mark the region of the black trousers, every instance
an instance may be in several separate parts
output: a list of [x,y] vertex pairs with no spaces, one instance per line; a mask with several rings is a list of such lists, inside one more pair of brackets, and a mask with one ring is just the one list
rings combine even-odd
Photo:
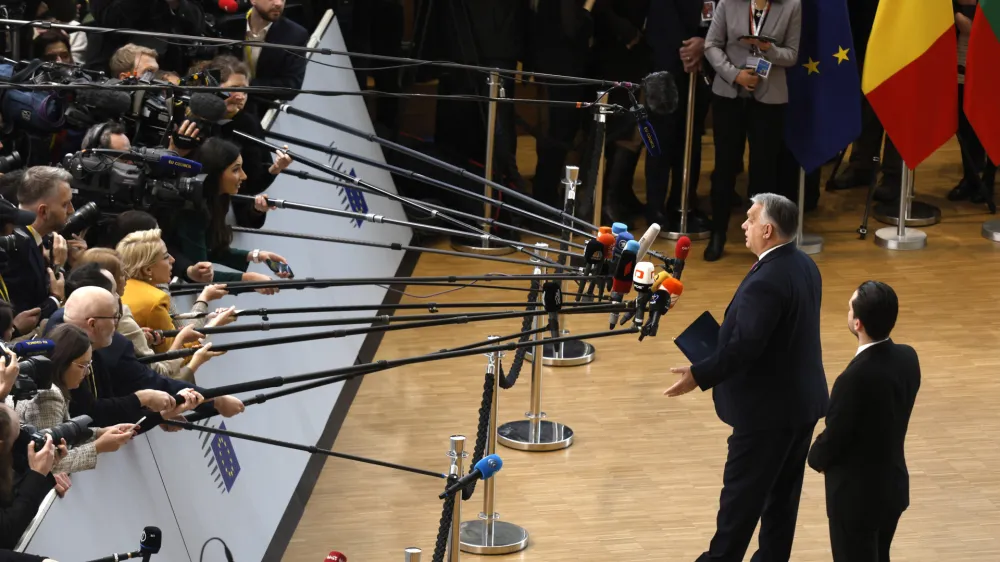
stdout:
[[735,428],[728,441],[729,449],[724,472],[724,482],[717,519],[717,528],[708,551],[699,556],[698,561],[741,562],[760,520],[759,547],[750,562],[788,562],[792,548],[805,465],[815,423],[805,425],[771,430],[744,432]]
[[[646,155],[645,167],[647,199],[647,213],[663,212],[665,204],[668,211],[679,210],[680,206],[683,179],[684,157],[686,145],[686,121],[688,109],[688,97],[690,74],[685,73],[678,76],[677,86],[680,91],[679,104],[674,112],[666,116],[650,115],[649,118],[661,146],[660,156]],[[688,186],[689,196],[696,192],[700,172],[702,144],[701,139],[704,132],[704,123],[708,112],[710,99],[710,89],[695,75],[697,83],[695,92],[694,117],[694,128],[692,140],[691,168]]]
[[986,156],[985,151],[969,121],[964,110],[964,84],[960,84],[958,106],[959,113],[958,138],[962,151],[963,175],[963,182],[973,182],[975,177],[981,176],[985,164]]
[[715,171],[712,177],[711,197],[712,207],[712,232],[725,234],[728,228],[736,179],[743,157],[745,145],[749,142],[750,154],[748,196],[775,191],[779,178],[780,157],[784,146],[783,133],[786,104],[764,104],[750,98],[730,98],[714,95],[712,105],[715,151]]
[[829,522],[832,550],[834,562],[890,562],[890,547],[901,513],[894,513],[884,518],[878,525],[866,525],[858,522],[857,517],[843,516],[830,517]]
[[[533,194],[535,199],[562,210],[564,197],[560,196],[561,181],[565,175],[566,159],[576,137],[590,113],[570,107],[552,106],[548,108],[548,128],[545,135],[537,138],[536,150],[538,159],[533,184]],[[560,86],[548,88],[548,99],[555,101],[579,101],[587,98],[590,94],[586,87]]]

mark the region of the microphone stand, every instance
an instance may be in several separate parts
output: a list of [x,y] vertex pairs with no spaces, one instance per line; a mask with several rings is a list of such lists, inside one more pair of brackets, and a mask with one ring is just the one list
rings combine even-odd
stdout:
[[472,174],[463,168],[451,164],[396,143],[362,131],[335,121],[311,114],[286,104],[271,104],[280,111],[319,123],[341,131],[376,143],[383,147],[405,154],[450,172],[464,178],[487,184],[504,195],[523,202],[537,209],[570,221],[592,231],[597,231],[597,227],[583,220],[571,216],[567,217],[563,212],[556,208],[538,201],[517,191],[495,182],[488,178],[481,178]]
[[[606,279],[612,276],[588,276],[580,274],[559,274],[540,276],[531,274],[515,275],[504,275],[468,276],[445,276],[370,278],[346,278],[318,279],[309,278],[303,281],[289,280],[274,280],[267,282],[234,282],[225,284],[228,291],[243,289],[278,288],[298,289],[369,285],[390,285],[394,284],[411,285],[434,285],[441,284],[450,285],[463,282],[521,281],[544,280],[574,280],[581,281]],[[168,286],[172,295],[195,294],[213,283],[175,283]],[[513,287],[518,290],[528,290],[521,287]]]
[[[409,303],[403,303],[392,305],[350,305],[319,307],[299,307],[247,309],[235,311],[235,316],[261,316],[266,321],[270,315],[318,313],[329,312],[350,312],[388,309],[401,310],[428,310],[428,312],[436,312],[441,309],[466,308],[512,308],[523,306],[524,302],[473,302],[439,303],[432,302],[427,304]],[[175,319],[182,320],[202,318],[214,315],[214,311],[201,313],[179,313],[171,316]],[[565,302],[562,306],[592,306],[594,303],[584,302]]]
[[[402,324],[383,325],[350,329],[344,329],[260,340],[237,342],[213,346],[212,351],[228,351],[331,338],[337,338],[374,333],[450,325],[536,316],[548,313],[544,311],[514,311],[502,313],[484,313],[459,315],[452,317],[427,321],[419,321]],[[151,363],[194,355],[199,348],[186,348],[138,358],[139,363]],[[595,310],[574,309],[571,313],[610,312],[620,309],[620,305],[594,305]]]
[[[501,210],[505,209],[511,212],[554,227],[568,228],[557,221],[511,205],[501,200],[491,199],[482,194],[466,190],[454,185],[396,166],[381,162],[362,156],[302,139],[295,138],[279,133],[268,131],[264,135],[281,141],[294,144],[331,155],[362,163],[374,167],[433,186],[438,187],[447,191],[494,206]],[[573,232],[581,236],[588,237],[588,233],[570,226]],[[282,173],[292,173],[286,169]],[[457,215],[457,211],[447,210]],[[432,206],[427,203],[421,203],[427,206]],[[293,172],[298,175],[303,172]]]
[[[455,237],[474,238],[478,239],[488,235],[471,232],[465,232],[447,228],[404,221],[371,213],[366,214],[286,201],[281,199],[268,199],[270,206],[277,208],[290,209],[342,217],[374,223],[388,224],[408,227],[417,230]],[[519,241],[498,238],[489,235],[490,239],[500,243],[508,244],[520,251],[524,252],[533,257],[538,257],[526,249]],[[254,196],[240,195],[231,195],[232,200],[254,201]],[[573,256],[579,255],[572,252],[555,251],[558,253],[563,253]],[[556,262],[547,258],[543,261],[554,263]]]
[[[284,322],[264,322],[248,324],[206,327],[196,330],[203,334],[233,333],[255,331],[266,331],[287,329],[362,324],[377,324],[394,322],[417,321],[424,321],[434,319],[448,319],[457,318],[467,315],[462,313],[452,314],[430,314],[395,316],[387,315],[300,321]],[[181,332],[180,328],[172,330],[153,330],[164,337],[175,337]]]
[[119,554],[115,554],[89,561],[90,562],[119,562],[119,561],[142,557],[145,553],[140,550]]
[[[509,246],[514,250],[501,252],[505,254],[519,251],[533,257],[538,257],[533,253],[524,249],[518,241],[505,240],[494,236],[489,231],[479,234],[478,228],[431,209],[422,204],[375,186],[363,180],[329,166],[321,164],[303,156],[295,154],[295,159],[312,168],[323,171],[340,179],[365,188],[403,205],[429,213],[433,217],[439,217],[446,222],[470,231],[460,236],[469,237],[484,238],[483,244],[487,245],[491,242]],[[266,141],[236,130],[234,134],[268,148],[273,151],[280,150],[280,148]]]
[[[387,243],[359,240],[355,240],[333,237],[242,227],[232,227],[232,231],[254,234],[319,241],[403,251],[410,251],[499,262],[534,267],[533,263],[529,261],[470,253],[467,253],[394,243]],[[579,269],[570,267],[554,264],[550,267],[556,269],[569,270],[573,271]]]
[[[265,403],[269,400],[313,389],[340,382],[340,379],[330,378],[316,381],[275,392],[257,395],[252,398],[241,400],[245,406]],[[477,342],[454,348],[441,350],[436,353],[445,353],[455,351],[474,349],[492,345],[497,342],[506,341],[517,339],[525,335],[530,335],[547,331],[548,327],[538,329],[527,332],[517,332],[508,336],[497,337],[484,341]],[[215,416],[214,413],[196,412],[185,416],[186,421],[195,422]],[[368,371],[351,375],[350,379],[380,370],[382,367],[376,366]]]
[[280,447],[307,452],[311,454],[321,454],[332,457],[345,459],[437,478],[447,479],[448,475],[418,468],[366,458],[354,455],[339,453],[333,451],[312,446],[303,445],[242,433],[205,426],[188,422],[165,420],[161,423],[184,429],[247,440]]
[[[482,348],[473,348],[454,351],[438,352],[415,357],[391,360],[383,360],[311,373],[286,377],[276,377],[206,389],[200,393],[207,400],[227,395],[279,387],[292,383],[315,381],[321,379],[326,379],[331,383],[347,380],[359,376],[403,366],[439,360],[471,356],[481,354]],[[624,330],[613,330],[583,334],[581,338],[595,339],[620,335],[639,333],[640,329],[634,326]],[[495,349],[502,351],[515,351],[521,348],[527,348],[537,345],[535,341],[515,342],[495,345]],[[549,338],[549,343],[557,343],[573,338],[569,337]]]
[[[519,233],[526,234],[555,242],[565,243],[565,241],[557,237],[498,221],[494,219],[475,215],[451,209],[445,206],[419,201],[424,206],[436,211],[457,217],[471,220],[483,225],[489,225],[508,229]],[[381,194],[360,187],[343,182],[320,177],[302,171],[286,169],[281,172],[305,180],[310,180],[346,188],[347,187],[377,196]],[[569,243],[570,246],[583,249],[585,245],[577,243]],[[474,257],[470,254],[457,252],[454,254],[469,257]],[[498,201],[498,207],[504,208],[504,204]],[[546,221],[558,224],[550,219],[545,219]],[[586,232],[578,231],[586,237]],[[508,205],[507,210],[513,210]],[[407,199],[413,201],[417,200]]]

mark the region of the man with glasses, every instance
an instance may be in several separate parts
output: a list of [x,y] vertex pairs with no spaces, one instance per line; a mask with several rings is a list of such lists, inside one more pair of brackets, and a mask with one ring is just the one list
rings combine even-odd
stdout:
[[[73,291],[67,300],[65,310],[54,313],[49,326],[64,322],[78,326],[88,334],[94,349],[94,358],[89,379],[71,394],[70,412],[71,416],[88,415],[92,417],[95,425],[112,425],[116,423],[137,421],[146,414],[143,409],[159,412],[160,416],[148,416],[140,431],[148,430],[164,419],[176,418],[181,412],[193,409],[229,417],[243,412],[245,408],[241,401],[231,396],[218,397],[209,404],[200,405],[204,400],[195,385],[159,375],[136,360],[131,342],[115,330],[122,315],[119,300],[106,288],[98,286],[82,286]],[[184,403],[176,404],[174,395],[184,396]],[[101,275],[102,280],[111,283]]]

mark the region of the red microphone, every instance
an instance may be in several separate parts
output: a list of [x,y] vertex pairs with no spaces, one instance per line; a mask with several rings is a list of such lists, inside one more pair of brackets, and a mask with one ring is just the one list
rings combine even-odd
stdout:
[[687,236],[681,236],[677,241],[675,248],[675,257],[673,261],[672,275],[674,279],[680,280],[684,267],[685,261],[689,253],[691,245],[691,239]]
[[[325,559],[325,562],[347,562],[347,557],[343,554],[337,551],[331,551]],[[225,0],[220,0],[220,5],[223,1]]]
[[218,7],[223,11],[227,13],[235,13],[238,11],[239,7],[237,0],[218,0]]

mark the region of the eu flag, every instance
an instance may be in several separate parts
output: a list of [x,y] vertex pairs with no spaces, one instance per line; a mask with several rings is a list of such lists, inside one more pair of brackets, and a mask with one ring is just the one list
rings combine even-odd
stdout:
[[861,131],[861,94],[860,79],[845,0],[801,0],[801,35],[798,63],[787,71],[789,102],[785,123],[786,142],[789,149],[806,172],[812,172],[856,139]]
[[[231,440],[228,436],[220,435],[215,435],[212,437],[211,448],[217,464],[220,475],[227,492],[231,490],[240,471],[240,466],[235,454]],[[224,422],[219,427],[223,430],[227,429]]]

